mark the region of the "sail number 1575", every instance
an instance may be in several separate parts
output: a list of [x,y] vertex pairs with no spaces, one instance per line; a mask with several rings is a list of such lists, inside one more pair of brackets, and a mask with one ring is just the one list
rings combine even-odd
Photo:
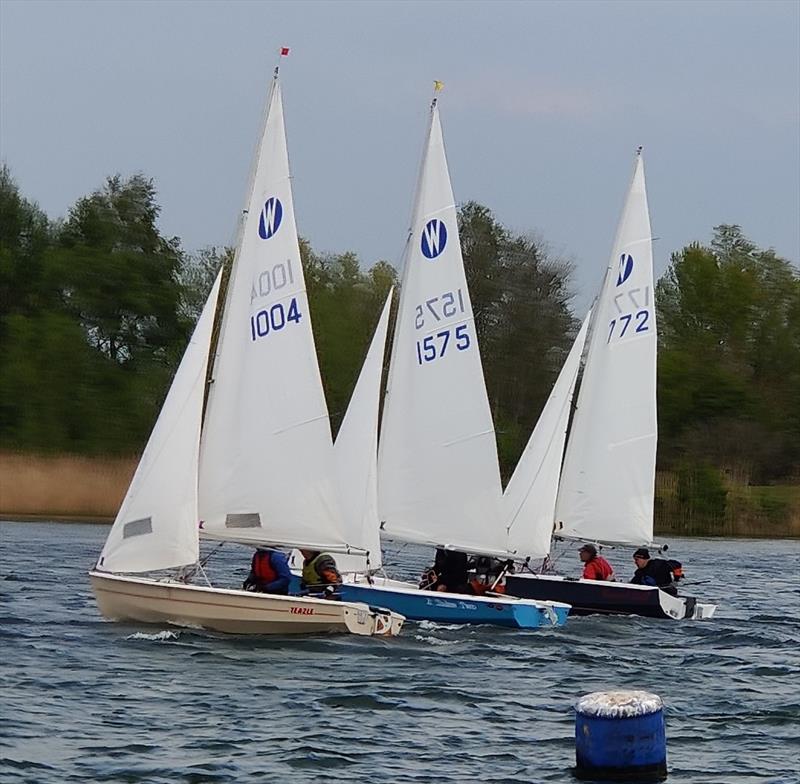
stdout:
[[444,356],[452,342],[458,351],[463,351],[469,349],[471,342],[466,323],[451,329],[445,329],[428,336],[421,340],[416,341],[416,349],[418,364],[422,364],[432,362]]

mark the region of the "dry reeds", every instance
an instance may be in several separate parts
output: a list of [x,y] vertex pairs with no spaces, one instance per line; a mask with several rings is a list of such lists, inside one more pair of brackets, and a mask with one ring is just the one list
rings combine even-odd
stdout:
[[0,515],[7,518],[20,517],[40,517],[54,519],[110,520],[114,518],[123,498],[138,461],[138,457],[83,457],[72,455],[48,456],[0,452]]

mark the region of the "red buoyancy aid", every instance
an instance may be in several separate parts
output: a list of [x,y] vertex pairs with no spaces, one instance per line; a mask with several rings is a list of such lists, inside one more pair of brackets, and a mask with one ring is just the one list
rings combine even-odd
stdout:
[[255,578],[259,583],[266,584],[270,583],[278,579],[278,575],[271,562],[271,552],[267,551],[257,550],[253,557],[252,566],[252,571]]
[[596,556],[585,564],[583,574],[584,579],[604,580],[608,580],[613,573],[613,569],[606,559],[601,556]]

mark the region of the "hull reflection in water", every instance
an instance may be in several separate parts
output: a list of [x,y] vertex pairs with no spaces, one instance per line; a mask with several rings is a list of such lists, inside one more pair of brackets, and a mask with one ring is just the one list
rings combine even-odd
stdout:
[[404,619],[399,615],[360,604],[320,599],[273,595],[106,574],[93,571],[90,577],[100,611],[107,618],[205,629],[234,634],[276,635],[334,633],[393,636],[399,633]]

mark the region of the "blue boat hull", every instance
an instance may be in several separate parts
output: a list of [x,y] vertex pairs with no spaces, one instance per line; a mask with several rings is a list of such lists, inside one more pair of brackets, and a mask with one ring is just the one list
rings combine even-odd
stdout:
[[339,587],[339,593],[344,601],[365,603],[374,606],[393,610],[403,615],[409,620],[421,621],[426,620],[450,624],[487,624],[516,628],[532,628],[560,626],[566,622],[570,607],[566,605],[546,605],[530,602],[456,595],[417,590],[395,590],[388,588],[356,584],[345,584]]

